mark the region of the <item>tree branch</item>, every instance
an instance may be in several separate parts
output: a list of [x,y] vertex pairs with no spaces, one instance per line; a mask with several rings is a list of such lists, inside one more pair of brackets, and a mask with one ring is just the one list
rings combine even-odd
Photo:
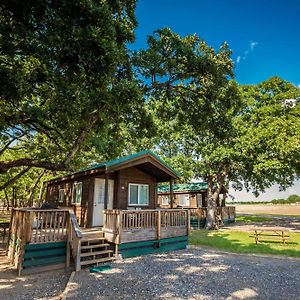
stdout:
[[52,163],[47,161],[41,161],[32,159],[24,158],[23,158],[11,161],[0,161],[0,174],[3,173],[7,172],[10,168],[23,166],[34,167],[43,168],[54,171],[66,171],[71,169],[67,168],[65,164],[56,163]]
[[84,127],[71,148],[64,161],[63,164],[68,165],[73,158],[80,147],[84,141],[87,135],[94,126],[98,120],[98,117],[99,113],[97,109],[95,112],[91,113],[90,118],[87,125]]
[[17,180],[31,169],[31,167],[28,167],[24,169],[15,176],[14,177],[10,179],[5,183],[1,186],[0,187],[0,191],[5,189],[12,184],[17,181]]

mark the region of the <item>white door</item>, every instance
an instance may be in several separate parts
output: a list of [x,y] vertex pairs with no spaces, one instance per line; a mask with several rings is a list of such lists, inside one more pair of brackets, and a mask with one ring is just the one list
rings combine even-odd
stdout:
[[[105,179],[97,178],[95,179],[94,198],[93,221],[93,226],[103,226],[104,212],[103,214],[104,208],[105,187]],[[113,199],[114,181],[109,179],[108,182],[108,199],[107,208],[112,210],[113,206]]]

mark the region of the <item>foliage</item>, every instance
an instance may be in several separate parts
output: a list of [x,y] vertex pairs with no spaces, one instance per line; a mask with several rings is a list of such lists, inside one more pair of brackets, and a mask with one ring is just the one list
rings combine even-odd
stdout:
[[226,230],[214,231],[198,230],[196,231],[192,231],[189,241],[190,244],[195,245],[207,246],[215,248],[226,251],[237,253],[251,253],[268,254],[290,256],[296,257],[300,257],[300,245],[298,242],[300,237],[300,233],[290,233],[290,242],[283,246],[281,243],[259,243],[257,246],[255,243],[254,238],[249,236],[249,232],[235,231]]
[[[146,123],[142,95],[132,75],[130,60],[126,45],[134,39],[133,31],[136,25],[134,14],[135,0],[123,1],[40,1],[35,0],[22,2],[15,0],[2,2],[0,8],[0,41],[1,45],[0,70],[1,89],[0,94],[0,153],[7,155],[1,157],[0,172],[5,174],[10,168],[27,166],[46,168],[52,170],[66,170],[85,163],[92,157],[97,159],[108,153],[111,157],[119,154],[122,148],[117,146],[123,142],[123,126],[133,121],[136,127],[140,120]],[[91,155],[79,155],[90,151]]]
[[230,181],[235,183],[235,188],[240,188],[244,185],[247,189],[253,188],[257,193],[277,182],[284,188],[290,185],[299,174],[299,147],[300,125],[297,119],[299,115],[299,103],[293,107],[285,105],[284,100],[297,98],[300,94],[295,86],[279,78],[273,78],[256,86],[238,86],[233,80],[233,63],[230,57],[231,52],[226,44],[222,45],[217,53],[196,35],[181,37],[169,29],[161,29],[148,39],[148,48],[135,54],[135,63],[140,76],[144,78],[144,90],[148,98],[148,105],[153,114],[158,133],[153,142],[159,153],[168,158],[174,167],[183,172],[184,180],[201,177],[208,182],[208,215],[206,227],[211,228],[215,226],[214,218],[216,210],[216,200],[222,187],[228,187]]

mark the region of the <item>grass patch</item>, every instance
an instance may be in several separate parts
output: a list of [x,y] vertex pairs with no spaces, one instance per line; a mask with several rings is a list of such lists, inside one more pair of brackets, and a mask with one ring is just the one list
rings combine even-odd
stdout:
[[189,243],[193,245],[203,245],[230,252],[239,253],[251,253],[264,254],[283,255],[296,257],[300,257],[300,233],[290,233],[290,239],[288,244],[284,245],[278,242],[266,243],[261,243],[256,245],[253,238],[249,237],[251,234],[251,232],[245,232],[224,230],[214,231],[200,230],[196,230],[191,233],[189,239]]
[[254,216],[250,216],[251,215],[247,216],[237,216],[235,220],[237,222],[253,223],[256,222],[265,222],[272,221],[275,219],[268,217]]

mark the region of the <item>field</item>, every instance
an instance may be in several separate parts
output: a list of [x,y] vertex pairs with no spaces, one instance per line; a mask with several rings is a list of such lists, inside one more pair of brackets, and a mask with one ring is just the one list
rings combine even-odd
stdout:
[[279,205],[264,204],[266,205],[258,204],[252,204],[250,205],[247,204],[243,205],[235,205],[237,214],[262,214],[279,215],[296,216],[300,216],[300,205],[286,205],[277,204]]

